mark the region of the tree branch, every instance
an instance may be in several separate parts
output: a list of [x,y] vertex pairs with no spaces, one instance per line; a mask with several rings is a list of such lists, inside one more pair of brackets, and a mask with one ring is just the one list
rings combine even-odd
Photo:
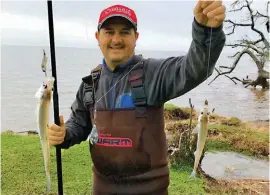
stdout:
[[226,44],[226,46],[231,46],[233,48],[239,47],[243,47],[250,48],[257,52],[258,54],[263,55],[264,55],[264,53],[260,51],[254,46],[250,44]]
[[235,77],[230,77],[227,75],[223,75],[228,78],[232,81],[235,83],[233,84],[238,84],[233,80],[236,80],[240,82],[242,82],[239,78]]
[[[230,24],[228,28],[233,30],[229,33],[227,35],[233,34],[237,26],[244,27],[250,27],[250,29],[259,35],[258,39],[254,41],[246,35],[242,40],[237,40],[231,44],[224,44],[227,46],[234,48],[242,47],[243,48],[241,52],[237,52],[231,57],[235,58],[233,62],[232,66],[219,66],[219,68],[214,68],[217,74],[213,80],[207,85],[209,85],[214,81],[220,76],[223,75],[229,79],[236,84],[240,82],[248,87],[249,86],[255,86],[260,85],[264,88],[269,88],[269,84],[267,80],[269,77],[269,72],[263,69],[266,62],[269,56],[269,41],[263,33],[264,32],[255,27],[255,22],[257,22],[259,18],[263,19],[266,26],[267,32],[269,32],[269,22],[268,9],[270,1],[267,2],[267,15],[257,11],[252,10],[251,7],[252,1],[244,0],[237,0],[232,4],[233,10],[228,12],[234,12],[244,10],[242,9],[247,8],[248,13],[247,18],[247,22],[243,22],[241,23],[233,21],[229,19],[224,21]],[[258,76],[256,80],[244,79],[240,79],[236,77],[232,77],[228,76],[235,68],[239,62],[239,61],[244,54],[248,54],[256,64],[258,71]]]
[[218,70],[215,67],[215,71],[216,70],[218,74],[208,85],[209,85],[220,76],[223,75],[230,74],[236,67],[239,61],[244,54],[248,54],[254,61],[256,64],[259,71],[262,70],[263,67],[257,57],[247,48],[245,49],[241,52],[238,55],[233,63],[234,64],[230,67],[224,66],[220,66],[220,68],[225,68],[230,70],[223,72],[222,72]]
[[243,26],[241,27],[248,26],[252,26],[252,24],[246,24],[236,23],[231,20],[227,19],[229,20],[224,20],[224,22],[227,22],[233,24],[231,26],[227,27],[227,29],[232,28],[233,26],[233,28],[232,32],[231,32],[226,35],[230,35],[234,33],[236,26]]
[[269,16],[261,14],[258,10],[257,13],[255,15],[258,17],[263,17],[269,19]]
[[[248,2],[248,0],[245,0],[246,4],[244,5],[239,9],[235,9],[232,11],[238,11],[244,9],[242,8],[246,8],[248,9],[251,22],[252,23],[246,24],[238,23],[231,21],[233,20],[228,19],[223,21],[225,22],[233,24],[227,28],[233,28],[231,32],[226,34],[229,35],[234,34],[236,26],[247,27],[245,26],[250,26],[253,31],[257,33],[258,33],[261,38],[259,40],[252,42],[251,43],[255,45],[256,44],[260,43],[262,41],[265,45],[268,49],[269,48],[269,44],[268,40],[267,40],[262,32],[256,28],[255,27],[255,22],[254,17],[256,18],[257,15],[257,18],[259,14],[260,14],[263,16],[265,16],[266,15],[262,15],[262,14],[257,11],[255,15],[253,13],[253,11],[250,6],[252,3],[253,2]],[[234,6],[240,3],[240,1],[236,1],[234,4]],[[266,16],[266,17],[268,18],[268,25],[269,25],[269,21],[269,17]],[[268,26],[267,29],[269,32],[269,26]],[[268,1],[267,8],[269,4],[269,2]],[[267,26],[267,23],[266,24]]]
[[261,39],[259,40],[263,41],[266,47],[269,48],[269,43],[266,39],[264,35],[261,31],[256,28],[255,27],[254,16],[253,14],[249,3],[248,0],[246,0],[247,6],[248,9],[250,13],[251,21],[252,24],[251,29],[256,32],[261,36]]

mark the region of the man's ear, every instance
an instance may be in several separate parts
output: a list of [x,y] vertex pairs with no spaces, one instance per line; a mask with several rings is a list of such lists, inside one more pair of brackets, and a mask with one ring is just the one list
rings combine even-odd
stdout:
[[96,40],[98,41],[99,39],[99,32],[97,30],[95,33]]
[[135,36],[136,42],[139,37],[139,32],[137,32],[136,31]]

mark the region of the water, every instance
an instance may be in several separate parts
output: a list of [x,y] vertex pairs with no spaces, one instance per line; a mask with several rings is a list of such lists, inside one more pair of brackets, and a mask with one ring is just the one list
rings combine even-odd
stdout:
[[209,175],[217,179],[248,179],[269,179],[269,162],[264,160],[258,160],[242,155],[232,152],[218,152],[216,153],[206,153],[202,161],[202,169]]
[[[50,67],[50,51],[48,47],[9,46],[2,46],[1,51],[1,114],[1,131],[9,129],[17,132],[19,131],[36,130],[36,120],[35,115],[36,101],[34,95],[41,83],[44,75],[41,71],[40,66],[43,53],[42,48],[46,50],[48,57],[48,67]],[[188,100],[191,96],[195,109],[199,109],[203,104],[205,98],[207,98],[211,108],[215,108],[215,113],[230,116],[236,116],[245,120],[265,120],[269,119],[269,94],[260,90],[245,89],[242,85],[235,85],[232,81],[222,76],[209,86],[208,85],[215,75],[214,75],[205,82],[196,88],[184,95],[169,102],[181,106],[189,106]],[[73,102],[82,77],[89,74],[90,70],[102,61],[102,55],[100,51],[95,49],[89,49],[67,48],[56,47],[57,78],[58,82],[59,109],[65,120],[69,117],[70,111],[70,106]],[[249,57],[240,61],[239,66],[232,75],[242,78],[248,74],[250,78],[256,78],[256,67],[251,62]],[[181,55],[184,52],[177,52],[143,51],[142,54],[146,57],[151,57],[158,58]],[[231,62],[226,58],[228,54],[222,54],[217,65],[230,65]],[[50,119],[53,121],[53,114]]]

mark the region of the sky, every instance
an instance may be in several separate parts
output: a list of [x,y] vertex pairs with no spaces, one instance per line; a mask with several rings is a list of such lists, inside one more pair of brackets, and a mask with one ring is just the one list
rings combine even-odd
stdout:
[[[95,35],[99,14],[103,9],[116,3],[123,4],[130,7],[136,12],[138,20],[138,30],[140,35],[135,48],[142,50],[174,50],[186,51],[190,45],[192,38],[191,34],[193,17],[193,9],[198,1],[193,0],[185,1],[105,1],[63,1],[53,0],[53,6],[55,42],[56,46],[88,48],[96,48],[98,47]],[[35,1],[27,1],[21,0],[17,1],[1,0],[1,15],[0,19],[1,29],[1,43],[12,45],[36,45],[40,46],[49,45],[49,36],[47,6],[47,2],[39,0]],[[246,28],[238,28],[236,34],[227,38],[227,41],[236,39],[240,39],[248,33],[248,36],[256,40],[256,34],[250,30],[246,30]],[[246,12],[244,11],[241,13],[226,13],[226,19],[230,19],[237,22],[241,22]],[[252,7],[266,14],[265,0],[254,0]],[[234,1],[223,1],[227,11],[230,10],[229,5]],[[258,24],[257,28],[265,30],[265,27]],[[225,33],[231,31],[224,28]]]

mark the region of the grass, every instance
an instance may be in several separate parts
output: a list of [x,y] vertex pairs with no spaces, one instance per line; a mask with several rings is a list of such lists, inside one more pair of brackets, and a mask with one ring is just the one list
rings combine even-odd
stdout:
[[[223,117],[216,114],[211,114],[210,117],[209,131],[209,135],[207,139],[205,147],[206,151],[232,151],[241,153],[245,155],[251,156],[264,159],[268,159],[269,149],[269,123],[265,123],[264,125],[258,125],[242,121],[235,117]],[[178,131],[182,129],[187,129],[190,122],[190,119],[183,120],[176,119],[172,120],[166,120],[166,131],[173,136],[171,141],[175,144],[175,140],[178,144],[179,135]],[[192,121],[192,128],[196,127],[197,121],[196,114]]]
[[[46,194],[46,180],[44,170],[43,158],[40,144],[39,137],[34,135],[25,136],[8,133],[1,134],[2,140],[2,154],[1,158],[2,162],[1,168],[2,172],[2,180],[1,182],[3,195],[32,194]],[[235,117],[227,118],[212,114],[211,119],[212,122],[209,127],[209,135],[206,144],[206,151],[236,151],[251,156],[268,159],[269,149],[269,136],[268,125],[260,125],[252,124],[241,121]],[[84,142],[79,145],[74,146],[67,150],[62,150],[62,161],[63,183],[64,193],[67,195],[72,194],[91,194],[92,184],[92,165],[87,142]],[[186,194],[184,195],[203,194],[237,194],[251,189],[243,189],[241,186],[251,186],[246,183],[240,185],[239,183],[211,182],[204,178],[188,179],[192,169],[192,164],[170,167],[170,179],[169,194],[172,195]],[[49,194],[57,194],[57,182],[56,163],[55,150],[52,146],[51,155],[51,171],[52,189]],[[189,123],[189,119],[178,120],[174,120],[166,121],[168,130],[172,133],[178,132],[174,129],[185,128]],[[180,108],[171,104],[165,104],[167,110],[181,109],[186,115],[191,111],[187,108]],[[196,115],[194,115],[192,126],[196,126]],[[252,186],[256,186],[263,182],[255,182]],[[180,116],[178,112],[171,112],[175,114]],[[256,188],[251,190],[258,190]]]
[[[33,194],[45,194],[46,190],[46,182],[44,170],[43,159],[40,146],[39,137],[34,135],[26,136],[11,134],[2,134],[2,163],[1,167],[2,171],[2,195]],[[88,148],[88,142],[84,142],[79,145],[74,146],[67,150],[62,150],[62,161],[63,183],[64,192],[66,195],[83,194],[91,194],[92,182],[92,174],[91,169],[92,165]],[[202,179],[198,178],[192,180],[188,178],[192,170],[191,166],[186,165],[184,166],[170,168],[170,176],[171,182],[169,188],[169,195],[190,194],[200,194],[204,192],[204,183]],[[51,155],[51,170],[52,190],[49,194],[57,194],[57,180],[56,165],[55,150],[52,146]]]
[[[164,109],[168,110],[172,111],[170,110],[180,109],[184,111],[185,113],[190,114],[190,112],[191,108],[189,107],[180,107],[170,103],[165,103],[164,108]],[[194,111],[195,113],[195,110]]]
[[[39,138],[38,136],[27,136],[6,134],[2,134],[2,163],[1,167],[2,173],[2,195],[33,194],[42,194],[46,192],[46,183],[43,160]],[[64,190],[65,194],[83,194],[82,193],[90,194],[92,181],[91,172],[91,164],[87,144],[83,142],[83,144],[73,147],[68,150],[62,152],[62,166]],[[51,155],[51,172],[52,190],[50,194],[57,194],[57,180],[56,165],[55,150],[52,146]]]
[[189,176],[192,170],[192,167],[188,165],[183,165],[179,166],[176,166],[170,167],[170,179],[169,194],[172,195],[178,195],[183,194],[188,195],[192,195],[197,194],[195,195],[204,194],[205,192],[204,188],[205,186],[204,181],[203,179],[198,177],[193,179],[194,178],[190,179]]
[[165,103],[164,108],[168,110],[172,110],[178,108],[179,108],[179,107],[173,104],[167,103]]
[[264,130],[259,130],[254,126],[250,125],[247,123],[241,123],[240,125],[238,122],[235,126],[231,125],[213,124],[209,126],[210,133],[216,131],[217,135],[215,136],[210,136],[206,144],[206,149],[213,150],[223,151],[228,150],[232,151],[239,152],[246,155],[266,159],[268,159],[269,149],[269,133],[266,126]]

